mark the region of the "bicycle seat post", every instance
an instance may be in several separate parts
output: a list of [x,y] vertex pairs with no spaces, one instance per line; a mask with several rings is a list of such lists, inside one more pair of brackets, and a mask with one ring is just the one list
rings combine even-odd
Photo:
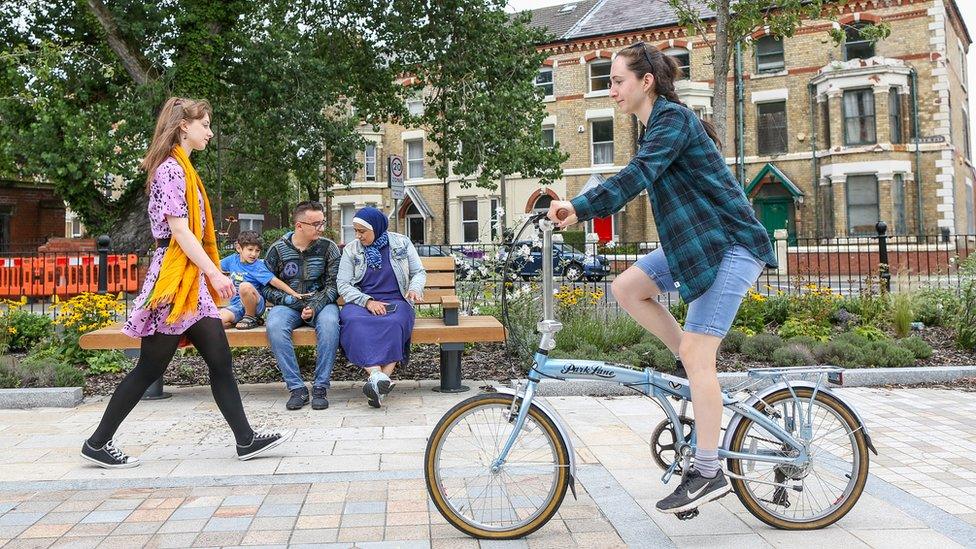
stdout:
[[542,264],[543,320],[536,326],[542,336],[539,347],[543,351],[548,351],[555,348],[555,334],[562,328],[562,324],[555,319],[554,314],[553,250],[552,241],[553,223],[546,218],[539,220],[539,226],[543,233]]

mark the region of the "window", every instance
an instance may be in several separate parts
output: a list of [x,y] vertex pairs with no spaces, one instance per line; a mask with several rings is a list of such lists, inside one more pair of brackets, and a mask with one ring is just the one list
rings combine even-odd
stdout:
[[787,152],[788,142],[786,111],[786,101],[763,103],[757,104],[757,134],[758,154],[765,155],[783,153]]
[[894,223],[894,235],[903,235],[907,233],[905,199],[905,186],[903,174],[894,174],[892,184],[892,195]]
[[844,48],[844,61],[858,58],[865,59],[875,56],[875,49],[874,44],[862,37],[860,29],[868,25],[865,23],[847,26],[845,33],[846,33]]
[[961,42],[957,42],[959,54],[958,59],[959,57],[961,68],[961,84],[965,89],[968,85],[968,77],[967,58],[964,46]]
[[874,96],[872,89],[846,90],[843,96],[843,112],[845,131],[845,145],[873,144],[877,142],[875,117]]
[[375,143],[367,143],[364,153],[364,163],[365,181],[376,181],[377,176],[376,171],[377,166],[376,161],[376,152],[377,148]]
[[356,209],[354,204],[344,204],[340,206],[341,226],[342,243],[348,243],[355,239],[355,235],[352,221],[355,216]]
[[547,194],[541,194],[536,200],[533,206],[533,212],[537,212],[548,211],[548,210],[553,199],[552,196],[546,193]]
[[12,212],[13,207],[8,205],[0,206],[0,252],[8,252],[10,244],[10,236]]
[[422,140],[405,141],[407,152],[407,179],[420,179],[424,177],[424,153]]
[[822,121],[824,132],[824,143],[823,148],[829,148],[831,140],[831,121],[830,110],[828,101],[821,102]]
[[972,159],[971,150],[970,121],[968,112],[965,110],[963,110],[963,133],[965,157],[968,161]]
[[540,69],[535,81],[535,86],[543,90],[545,97],[550,97],[554,95],[554,91],[553,68],[544,68]]
[[478,242],[478,203],[476,199],[461,200],[461,213],[463,240],[465,242]]
[[614,153],[613,130],[613,119],[595,120],[591,122],[591,140],[592,152],[591,156],[593,165],[612,165]]
[[407,104],[408,113],[412,116],[422,116],[424,113],[424,105],[422,99],[417,98],[415,99],[408,99]]
[[679,73],[678,80],[690,79],[690,54],[689,50],[682,48],[670,48],[662,52],[675,60],[679,68]]
[[496,240],[500,232],[500,228],[501,216],[499,215],[500,201],[498,198],[490,198],[490,218],[491,240]]
[[83,236],[82,224],[80,219],[77,215],[73,215],[67,223],[67,238],[79,238]]
[[785,69],[785,64],[784,47],[781,39],[768,35],[761,38],[755,43],[756,65],[756,73],[776,72]]
[[544,126],[542,129],[542,145],[548,148],[552,148],[555,146],[554,127],[550,126]]
[[879,206],[877,177],[873,175],[853,175],[847,177],[847,201],[848,231],[849,235],[871,235],[876,234],[875,226],[879,219]]
[[889,117],[890,143],[903,143],[903,137],[901,99],[897,87],[891,87],[889,90],[888,104],[889,108]]
[[610,86],[610,77],[611,63],[608,61],[596,61],[589,64],[590,92],[607,91]]
[[420,212],[412,202],[406,213],[406,236],[415,244],[421,244],[425,243],[425,235],[424,218]]
[[261,233],[263,230],[264,214],[256,214],[242,213],[238,215],[239,231],[254,231]]

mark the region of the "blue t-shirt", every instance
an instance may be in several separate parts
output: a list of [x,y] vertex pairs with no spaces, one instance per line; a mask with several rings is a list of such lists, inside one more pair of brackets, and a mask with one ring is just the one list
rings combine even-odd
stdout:
[[220,265],[222,270],[227,273],[238,290],[241,283],[246,281],[254,285],[256,289],[260,291],[262,287],[268,283],[274,277],[273,273],[269,270],[261,258],[252,263],[248,264],[242,262],[238,253],[223,258]]

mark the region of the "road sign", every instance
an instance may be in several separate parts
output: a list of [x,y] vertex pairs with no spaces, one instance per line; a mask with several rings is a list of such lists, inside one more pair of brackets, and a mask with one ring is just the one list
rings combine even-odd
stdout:
[[404,196],[403,160],[399,155],[391,155],[389,159],[389,181],[393,200],[403,200]]

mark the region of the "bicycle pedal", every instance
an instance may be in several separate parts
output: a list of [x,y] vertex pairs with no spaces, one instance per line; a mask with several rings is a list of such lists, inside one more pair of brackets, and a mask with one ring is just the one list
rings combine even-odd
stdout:
[[690,510],[681,512],[674,514],[680,520],[686,521],[687,520],[691,520],[699,516],[700,512],[698,508],[695,508]]

